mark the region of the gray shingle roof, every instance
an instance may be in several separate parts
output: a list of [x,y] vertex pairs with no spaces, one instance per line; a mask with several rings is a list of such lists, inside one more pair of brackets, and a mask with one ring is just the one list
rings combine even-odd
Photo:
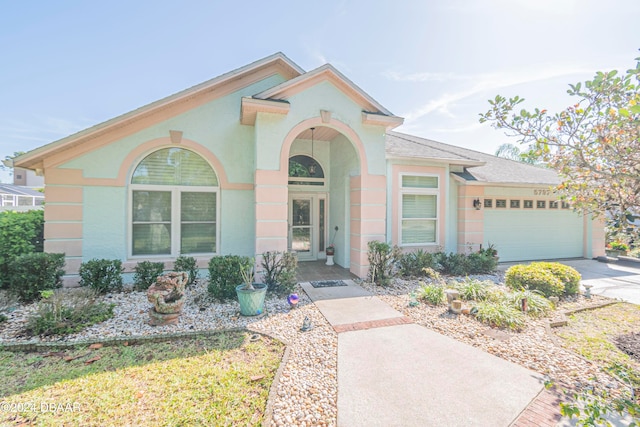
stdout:
[[29,196],[44,197],[43,193],[28,187],[21,186],[17,186],[12,184],[0,184],[0,194],[17,195],[24,195]]
[[489,154],[397,132],[389,131],[386,138],[386,152],[389,157],[405,157],[414,159],[419,158],[427,160],[449,160],[451,164],[465,166],[464,172],[453,173],[466,181],[474,181],[492,183],[541,184],[554,185],[560,183],[560,179],[555,171],[548,169],[494,156]]

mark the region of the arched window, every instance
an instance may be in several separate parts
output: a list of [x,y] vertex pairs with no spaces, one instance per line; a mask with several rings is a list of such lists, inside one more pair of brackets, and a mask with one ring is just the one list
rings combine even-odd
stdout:
[[192,151],[180,148],[164,148],[150,154],[141,161],[133,172],[130,188],[131,202],[131,256],[161,255],[175,257],[181,254],[209,254],[217,252],[218,218],[219,205],[218,200],[218,180],[214,171],[204,158]]
[[325,185],[325,178],[323,169],[312,157],[304,155],[297,155],[289,158],[289,184],[298,185]]

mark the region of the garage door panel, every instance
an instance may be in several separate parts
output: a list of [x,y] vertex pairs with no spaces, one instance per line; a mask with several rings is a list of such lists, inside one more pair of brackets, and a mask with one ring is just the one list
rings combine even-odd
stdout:
[[485,226],[484,231],[485,244],[493,244],[496,248],[501,261],[516,261],[542,259],[581,257],[583,253],[583,221],[581,216],[571,211],[563,210],[554,211],[548,210],[533,211],[519,210],[492,210],[486,209],[484,213]]

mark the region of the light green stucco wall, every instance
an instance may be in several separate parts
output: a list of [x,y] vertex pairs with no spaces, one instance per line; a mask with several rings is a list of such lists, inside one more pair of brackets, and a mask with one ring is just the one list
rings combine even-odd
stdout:
[[[183,138],[195,141],[210,150],[223,165],[229,182],[253,185],[254,178],[254,127],[240,124],[239,120],[241,97],[257,93],[284,81],[283,77],[275,75],[231,94],[157,124],[78,157],[60,166],[62,168],[81,169],[85,178],[115,178],[123,161],[134,148],[151,140],[169,136],[169,130],[183,130]],[[128,251],[128,189],[123,187],[86,186],[84,190],[83,215],[83,258],[109,258],[126,259]],[[255,220],[254,195],[252,190],[222,190],[220,197],[220,253],[250,255],[254,253]],[[127,180],[137,164],[137,161],[129,167]]]
[[125,188],[121,187],[88,186],[83,189],[83,262],[93,258],[118,259],[124,259],[126,255],[127,205],[127,192]]
[[291,105],[289,114],[285,115],[259,113],[256,122],[256,144],[257,168],[263,170],[278,170],[280,166],[281,145],[292,128],[305,120],[318,117],[321,110],[329,110],[332,114],[332,118],[344,123],[358,134],[365,148],[370,174],[385,174],[386,163],[384,146],[385,138],[382,128],[377,126],[367,126],[362,124],[362,108],[331,83],[327,82],[322,82],[293,96],[288,100]]

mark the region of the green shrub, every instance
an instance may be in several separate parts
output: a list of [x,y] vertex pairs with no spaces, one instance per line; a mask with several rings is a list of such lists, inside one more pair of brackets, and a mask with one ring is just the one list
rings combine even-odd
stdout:
[[222,300],[232,299],[236,297],[235,287],[243,283],[242,270],[252,266],[252,259],[246,256],[228,255],[214,257],[210,260],[208,265],[209,277],[208,291],[215,299]]
[[389,243],[377,241],[370,241],[368,244],[368,251],[369,271],[368,276],[370,281],[379,285],[385,286],[389,285],[393,276],[393,271],[397,262],[401,255],[401,250],[396,246],[391,246]]
[[444,274],[456,276],[464,276],[472,274],[484,274],[493,272],[497,269],[498,259],[495,255],[495,249],[490,247],[474,252],[467,255],[462,253],[449,253],[439,252],[433,255],[437,269]]
[[504,302],[483,301],[478,303],[475,307],[477,309],[476,316],[480,321],[493,327],[506,328],[512,330],[521,330],[525,324],[524,314],[519,310],[515,308],[511,305]]
[[174,264],[174,271],[179,272],[187,272],[189,277],[186,286],[190,286],[194,284],[199,278],[199,269],[197,266],[197,262],[195,258],[182,255],[180,255],[176,260]]
[[261,265],[263,269],[264,277],[264,281],[268,287],[268,291],[278,294],[287,294],[293,291],[297,282],[297,258],[293,253],[287,252],[266,252],[262,254],[262,260]]
[[78,292],[74,295],[65,295],[60,292],[51,292],[43,295],[43,299],[39,304],[37,312],[28,319],[26,329],[28,335],[65,335],[75,333],[87,327],[113,317],[113,311],[115,304],[95,303],[95,294],[84,292]]
[[515,290],[539,290],[545,297],[554,296],[561,296],[562,294],[573,295],[578,293],[581,277],[579,273],[574,269],[570,267],[559,263],[551,262],[535,262],[528,265],[516,265],[509,268],[506,273],[505,279],[506,285]]
[[465,254],[459,253],[449,253],[439,252],[436,256],[439,271],[444,274],[456,276],[463,276],[469,274],[469,263],[468,258]]
[[116,259],[112,260],[104,259],[93,259],[81,264],[79,272],[80,280],[80,286],[87,286],[96,291],[97,293],[102,294],[109,292],[114,292],[121,291],[123,287],[122,274],[123,270],[121,261]]
[[423,300],[427,301],[430,305],[439,305],[445,302],[445,295],[444,288],[441,286],[433,284],[423,284],[418,290],[417,298]]
[[58,288],[62,286],[62,276],[64,275],[65,253],[48,253],[40,252],[38,253],[30,253],[18,256],[9,263],[9,290],[23,302],[30,302],[39,298],[42,290]]
[[491,282],[480,281],[475,279],[466,278],[463,282],[451,282],[450,286],[459,291],[461,299],[469,301],[477,301],[486,300],[490,287],[496,286]]
[[5,211],[0,212],[0,289],[9,286],[9,265],[12,260],[18,256],[30,253],[43,251],[44,212],[41,210],[33,210],[25,212]]
[[135,291],[146,291],[152,284],[156,282],[157,277],[163,274],[164,270],[164,262],[159,262],[144,261],[136,263],[133,287]]
[[497,269],[498,262],[498,258],[492,255],[491,256],[492,252],[488,250],[482,250],[479,252],[472,253],[468,255],[468,274],[485,274],[493,272]]
[[533,317],[541,317],[547,315],[552,308],[551,302],[540,293],[537,291],[526,290],[522,291],[516,291],[505,295],[505,298],[509,303],[513,307],[520,310],[521,308],[521,302],[525,297],[527,300],[527,305],[528,309],[527,314]]
[[576,295],[579,291],[581,276],[574,268],[557,262],[537,262],[530,264],[538,268],[543,268],[549,271],[564,284],[564,293],[567,295]]
[[530,265],[514,265],[507,270],[505,276],[505,282],[508,287],[516,291],[523,290],[536,290],[546,297],[553,296],[559,296],[563,294],[565,288],[563,283],[548,270],[545,268],[532,264]]
[[424,276],[424,270],[428,268],[434,268],[436,265],[433,252],[432,254],[421,249],[418,250],[401,254],[398,260],[398,267],[400,275],[404,277],[417,277]]
[[0,313],[0,323],[2,323],[8,320],[8,317],[2,313]]

